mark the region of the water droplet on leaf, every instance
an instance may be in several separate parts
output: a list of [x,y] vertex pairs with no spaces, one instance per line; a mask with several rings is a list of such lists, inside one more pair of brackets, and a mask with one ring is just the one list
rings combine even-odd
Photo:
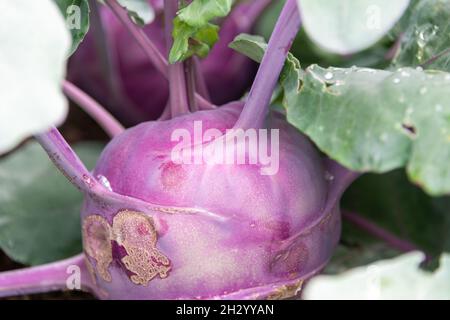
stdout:
[[411,74],[406,71],[402,71],[401,74],[403,77],[409,77],[410,75]]
[[333,79],[334,75],[330,72],[327,72],[324,76],[325,79],[328,80],[329,80]]

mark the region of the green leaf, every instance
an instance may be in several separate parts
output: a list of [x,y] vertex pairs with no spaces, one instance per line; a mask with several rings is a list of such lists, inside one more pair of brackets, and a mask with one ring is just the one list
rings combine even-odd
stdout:
[[178,16],[180,20],[193,27],[201,28],[209,23],[213,19],[227,16],[231,10],[234,0],[195,0],[190,4],[178,11]]
[[299,0],[299,5],[305,30],[311,39],[319,46],[331,52],[342,54],[349,54],[364,50],[370,47],[380,40],[396,23],[402,16],[409,4],[409,0],[398,0],[394,1],[388,0],[342,0],[338,1],[320,0]]
[[401,47],[393,63],[394,67],[409,66],[418,66],[424,64],[424,68],[440,70],[450,71],[450,2],[446,0],[420,0],[413,6],[408,16],[402,24],[404,28],[399,28],[398,33],[403,33]]
[[182,61],[194,55],[201,57],[206,57],[211,49],[219,38],[219,27],[209,22],[216,18],[225,17],[230,11],[234,0],[194,0],[187,6],[179,10],[177,16],[174,20],[174,26],[172,34],[174,42],[169,55],[169,62],[172,64]]
[[[265,52],[267,48],[267,44],[263,37],[242,33],[235,37],[235,38],[229,45],[230,48],[248,57],[254,61],[260,63],[262,60]],[[283,78],[285,74],[289,73],[291,71],[296,70],[300,70],[300,62],[289,52],[287,56],[284,68],[281,77]]]
[[421,270],[419,266],[424,257],[420,252],[412,252],[389,260],[379,261],[369,265],[353,269],[338,275],[324,275],[315,277],[309,281],[303,293],[303,297],[310,300],[321,299],[379,299],[383,300],[400,299],[450,299],[450,254],[443,255],[440,262],[440,267],[433,273]]
[[119,3],[127,10],[130,17],[137,25],[143,26],[152,22],[155,17],[155,13],[153,9],[150,5],[148,0],[118,0],[118,4]]
[[365,175],[352,184],[343,197],[342,206],[346,209],[358,214],[399,237],[416,245],[421,249],[434,256],[438,256],[443,252],[450,252],[450,197],[433,198],[427,195],[418,187],[411,184],[408,180],[403,170],[397,170],[383,175],[371,174]]
[[267,48],[267,45],[263,37],[254,35],[246,34],[243,33],[236,36],[234,40],[229,45],[230,48],[248,57],[254,61],[260,63],[262,60],[265,52]]
[[87,0],[54,0],[60,9],[66,22],[66,26],[70,32],[72,36],[72,45],[69,56],[75,52],[79,45],[83,40],[89,29],[89,12],[90,14],[89,4]]
[[[26,264],[36,265],[68,257],[81,252],[80,210],[82,203],[82,194],[74,188],[54,166],[40,146],[32,141],[16,152],[0,161],[0,248],[14,260]],[[101,144],[83,143],[75,147],[76,152],[87,166],[92,168],[102,148]]]
[[34,1],[24,0],[0,0],[0,11],[2,15],[0,22],[0,154],[4,153],[29,136],[46,130],[53,125],[62,124],[67,112],[67,101],[62,93],[61,84],[65,76],[66,60],[70,45],[70,35],[65,27],[65,23],[55,3],[51,0]]
[[404,69],[393,72],[361,68],[342,69],[336,68],[326,69],[313,65],[303,73],[300,69],[291,68],[282,78],[285,95],[284,104],[287,110],[288,121],[310,137],[322,151],[345,166],[356,171],[381,173],[405,166],[411,180],[419,184],[431,195],[440,195],[450,193],[450,110],[447,99],[450,95],[450,74],[412,69]]
[[169,55],[169,61],[172,65],[177,62],[182,61],[194,55],[196,55],[202,58],[207,56],[210,50],[218,40],[218,33],[219,27],[213,24],[209,24],[201,28],[192,27],[182,21],[177,17],[174,21],[174,27],[173,34],[174,42]]

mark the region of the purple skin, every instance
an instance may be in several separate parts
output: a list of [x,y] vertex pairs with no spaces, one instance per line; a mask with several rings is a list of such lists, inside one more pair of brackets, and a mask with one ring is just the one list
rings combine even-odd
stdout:
[[[300,280],[306,275],[317,271],[317,267],[325,264],[338,240],[340,233],[340,219],[338,206],[326,207],[328,185],[323,162],[309,141],[280,117],[273,116],[270,128],[280,129],[280,169],[274,176],[261,176],[258,165],[186,165],[176,164],[171,161],[171,152],[176,143],[169,140],[173,130],[183,128],[193,133],[193,121],[203,120],[204,128],[232,128],[241,112],[242,103],[233,103],[212,111],[204,111],[175,118],[170,121],[143,123],[114,138],[104,151],[94,171],[94,177],[103,176],[107,178],[114,192],[170,208],[165,212],[146,212],[152,219],[158,235],[157,247],[170,261],[171,270],[166,278],[155,277],[146,285],[136,285],[126,276],[128,269],[121,263],[123,256],[113,251],[109,270],[113,281],[106,281],[96,272],[97,284],[113,299],[142,299],[212,298],[234,294],[245,289],[261,298],[259,290],[272,284]],[[101,215],[112,225],[117,211],[106,211],[98,206],[98,202],[87,199],[82,212],[82,218],[95,214]],[[104,246],[100,245],[89,259],[96,266],[96,256],[101,256]],[[125,238],[138,233],[137,228],[120,236]],[[102,238],[102,232],[84,234],[84,236]],[[286,196],[293,194],[297,197]]]
[[[160,116],[167,102],[169,93],[169,86],[163,76],[148,59],[139,46],[129,34],[127,30],[107,7],[100,7],[100,14],[107,40],[106,46],[108,52],[104,53],[101,42],[95,40],[102,37],[98,21],[92,21],[91,30],[80,47],[71,59],[69,66],[68,79],[108,108],[115,116],[128,125],[134,125],[143,121],[154,120]],[[249,32],[260,13],[271,0],[259,0],[239,5],[222,23],[219,42],[215,45],[208,57],[200,62],[200,68],[213,104],[221,105],[239,98],[250,85],[254,75],[255,65],[246,57],[237,53],[227,46],[240,33]],[[163,18],[159,13],[154,22],[144,28],[145,33],[162,54],[166,49]],[[156,9],[162,7],[155,1],[149,1],[154,3]],[[109,61],[109,65],[105,66],[105,60]],[[109,56],[105,59],[105,53]]]
[[[84,254],[58,263],[0,274],[0,296],[46,291],[65,288],[66,268],[70,265],[80,266],[82,288],[103,299],[243,299],[286,298],[296,294],[304,281],[321,270],[330,257],[340,235],[339,200],[344,190],[358,175],[327,159],[323,159],[309,141],[278,114],[268,114],[268,105],[290,45],[300,26],[300,19],[295,0],[288,0],[282,12],[246,102],[234,102],[214,110],[183,114],[170,120],[144,123],[123,132],[110,117],[102,115],[105,128],[115,137],[105,149],[93,173],[89,173],[57,130],[53,129],[37,138],[55,164],[72,183],[86,195],[82,213]],[[193,121],[203,120],[203,129],[254,128],[280,129],[279,172],[272,176],[260,175],[259,165],[179,165],[170,161],[170,154],[175,144],[170,138],[174,129],[184,128],[193,133]],[[65,90],[71,98],[90,105],[92,113],[98,114],[98,107],[83,94],[66,84]],[[165,9],[173,14],[175,1],[167,0]],[[176,65],[170,65],[169,74],[179,70]],[[173,101],[187,101],[180,93]],[[171,82],[171,91],[182,84]]]

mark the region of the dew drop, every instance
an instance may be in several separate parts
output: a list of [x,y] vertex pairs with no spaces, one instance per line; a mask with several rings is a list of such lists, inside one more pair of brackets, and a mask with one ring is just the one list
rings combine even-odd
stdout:
[[437,112],[441,112],[443,108],[442,105],[438,104],[435,106],[436,113]]
[[393,78],[393,83],[395,84],[399,84],[400,83],[400,79],[399,78],[395,78],[394,80]]
[[415,68],[417,69],[415,70],[419,71],[423,71],[424,70],[423,67],[419,66]]
[[324,127],[323,126],[319,126],[318,129],[319,131],[323,132],[324,131]]
[[327,72],[324,76],[325,79],[328,80],[329,80],[333,79],[334,75],[330,72]]
[[410,107],[406,110],[406,114],[409,115],[411,115],[414,111],[415,110],[411,107]]
[[359,73],[366,73],[375,74],[377,71],[375,69],[367,68],[360,68],[356,71]]
[[105,176],[101,175],[97,175],[97,180],[106,188],[110,191],[113,191],[111,185],[109,181]]
[[401,74],[403,77],[410,77],[410,73],[409,73],[406,71],[402,71]]
[[423,95],[427,93],[427,88],[426,87],[422,87],[420,90],[420,94]]
[[327,171],[326,170],[325,175],[324,177],[326,181],[333,181],[335,177],[329,172]]
[[439,27],[435,25],[427,24],[420,27],[416,30],[416,35],[418,35],[418,38],[417,43],[420,48],[424,48],[427,44],[437,33],[439,29]]
[[405,104],[405,96],[401,95],[398,100],[399,102],[403,104],[404,102]]

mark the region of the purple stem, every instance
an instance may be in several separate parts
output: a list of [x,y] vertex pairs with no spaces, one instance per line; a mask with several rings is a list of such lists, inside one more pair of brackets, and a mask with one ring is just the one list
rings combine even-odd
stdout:
[[207,100],[211,101],[211,99],[206,83],[205,78],[202,72],[201,71],[201,67],[199,61],[197,57],[192,57],[192,61],[194,65],[195,78],[195,82],[197,90],[198,90],[199,94]]
[[[168,65],[168,74],[170,90],[170,100],[171,112],[172,118],[189,112],[189,108],[185,75],[184,68],[184,63],[178,62],[177,63]],[[172,33],[173,29],[173,21],[176,15],[178,8],[178,0],[166,0],[164,5],[165,27],[165,34],[167,45],[167,50],[169,53],[173,43]]]
[[388,51],[385,55],[385,60],[389,61],[393,60],[396,56],[401,46],[404,36],[404,35],[405,34],[401,33],[393,45]]
[[109,112],[92,98],[80,89],[73,84],[68,81],[63,81],[63,91],[70,99],[76,103],[98,123],[107,133],[110,137],[114,137],[124,131],[125,129]]
[[262,128],[267,114],[272,94],[292,43],[301,25],[300,14],[298,9],[296,0],[287,0],[281,13],[271,37],[266,51],[249,94],[248,99],[242,112],[238,120],[235,125],[235,128],[240,128],[244,129],[253,128]]
[[158,119],[158,121],[162,121],[171,119],[171,113],[170,106],[170,102],[167,102],[167,103],[161,115]]
[[450,54],[450,48],[449,48],[432,57],[425,62],[420,65],[420,66],[424,68],[435,62],[437,60],[443,56]]
[[327,201],[328,205],[325,211],[328,211],[338,202],[345,191],[356,179],[362,175],[362,173],[350,170],[331,159],[327,158],[325,161],[325,167],[327,172],[328,178],[329,183]]
[[371,235],[382,240],[388,244],[392,247],[399,250],[403,252],[407,252],[421,250],[413,244],[394,235],[388,231],[382,228],[370,221],[366,219],[360,215],[347,211],[343,211],[342,214],[343,218],[359,228],[364,230]]
[[103,188],[93,177],[57,129],[53,127],[48,132],[35,136],[36,140],[39,142],[55,165],[73,185],[81,191],[89,193],[93,192],[94,189]]
[[195,95],[196,101],[200,110],[213,110],[217,108],[217,106],[216,106],[199,94],[197,92]]
[[250,8],[249,9],[245,14],[247,20],[250,25],[253,25],[258,18],[259,18],[261,14],[266,8],[269,5],[274,1],[272,0],[258,0],[250,4]]
[[35,137],[47,153],[56,166],[70,182],[86,195],[91,197],[95,201],[101,201],[103,205],[111,205],[123,208],[131,208],[144,211],[153,210],[169,210],[174,208],[159,205],[147,202],[134,198],[122,195],[108,190],[92,176],[75,153],[56,128],[53,128],[46,133],[39,135]]
[[194,112],[198,111],[198,106],[195,99],[196,85],[196,74],[198,74],[195,69],[196,69],[196,66],[193,58],[190,58],[186,60],[185,64],[186,68],[185,73],[186,78],[187,94],[189,103],[190,111]]
[[62,290],[67,290],[67,280],[74,271],[67,268],[74,266],[78,267],[80,272],[80,278],[81,290],[90,291],[92,285],[84,260],[84,253],[74,257],[49,264],[10,271],[0,273],[0,297],[14,296],[27,294],[40,293]]

